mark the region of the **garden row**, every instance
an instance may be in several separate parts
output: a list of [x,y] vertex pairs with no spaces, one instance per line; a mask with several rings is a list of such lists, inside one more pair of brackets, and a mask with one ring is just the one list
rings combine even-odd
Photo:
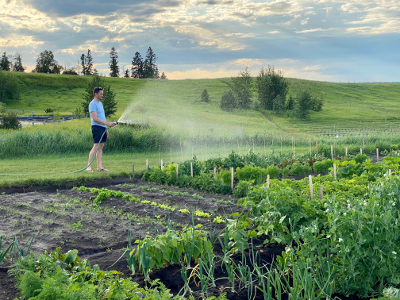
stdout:
[[[235,174],[238,180],[237,189],[244,186],[243,192],[246,196],[237,203],[244,208],[243,213],[233,215],[227,220],[226,233],[230,248],[229,253],[242,252],[250,248],[252,239],[262,240],[265,245],[284,245],[286,249],[273,265],[268,267],[268,272],[255,264],[249,269],[247,282],[239,276],[240,272],[237,268],[234,273],[248,286],[258,285],[258,289],[268,294],[269,288],[278,300],[278,290],[297,299],[327,299],[338,294],[344,296],[357,295],[361,297],[374,297],[386,295],[386,299],[398,299],[400,291],[396,289],[400,281],[397,271],[400,266],[400,260],[398,256],[400,252],[400,202],[399,195],[400,178],[394,174],[398,173],[400,160],[399,156],[384,157],[379,163],[373,163],[364,156],[360,155],[357,160],[346,158],[339,161],[324,161],[330,165],[336,164],[336,179],[332,171],[329,175],[313,177],[315,186],[323,186],[324,194],[321,198],[312,198],[310,191],[310,182],[308,177],[298,181],[283,179],[271,179],[269,183],[254,185],[255,179],[250,177],[259,172],[258,182],[264,180],[261,175],[273,167],[244,166],[238,161],[236,167],[242,166],[242,170],[252,170],[241,174],[238,169]],[[205,171],[194,178],[207,177],[212,179],[212,174]],[[268,284],[262,281],[254,281],[259,271]],[[280,284],[270,278],[271,274],[278,274]],[[223,182],[224,170],[214,179]],[[207,167],[208,161],[196,164]],[[159,170],[153,170],[150,174],[161,174]],[[230,266],[225,265],[228,275]],[[173,171],[169,178],[176,177]],[[164,174],[168,175],[168,167]],[[145,178],[152,178],[145,174]]]

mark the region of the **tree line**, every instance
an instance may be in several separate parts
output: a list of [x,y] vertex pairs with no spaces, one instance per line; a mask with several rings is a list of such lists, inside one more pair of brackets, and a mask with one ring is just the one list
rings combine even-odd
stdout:
[[[110,57],[109,66],[110,70],[109,77],[118,77],[122,76],[128,78],[155,78],[168,79],[163,71],[160,75],[156,62],[158,57],[156,55],[153,49],[149,47],[144,58],[143,59],[139,52],[136,52],[132,60],[132,65],[120,74],[120,70],[118,59],[118,54],[114,46],[112,47],[110,53]],[[90,48],[86,53],[81,54],[79,61],[78,68],[70,68],[64,67],[58,63],[54,56],[53,52],[49,50],[45,50],[39,54],[36,60],[36,65],[32,72],[41,73],[76,75],[80,74],[84,76],[91,75],[99,75],[99,72],[94,67],[94,61]],[[22,58],[20,54],[16,54],[15,56],[8,55],[5,51],[1,56],[0,65],[0,70],[5,71],[13,71],[24,72],[27,68],[22,65]]]

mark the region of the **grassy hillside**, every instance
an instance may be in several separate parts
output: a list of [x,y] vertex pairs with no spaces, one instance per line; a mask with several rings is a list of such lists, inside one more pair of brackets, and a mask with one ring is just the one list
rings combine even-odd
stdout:
[[[124,78],[103,78],[116,93],[116,99],[118,103],[117,119],[121,116],[130,105],[129,113],[122,117],[125,122],[152,122],[161,123],[171,129],[176,127],[179,131],[183,127],[198,133],[214,132],[219,130],[225,132],[236,132],[240,127],[242,133],[246,132],[250,134],[277,131],[289,132],[293,134],[317,134],[334,129],[341,129],[345,128],[360,129],[364,126],[371,128],[395,128],[399,125],[400,107],[400,84],[394,83],[356,83],[336,83],[288,79],[290,86],[290,95],[307,86],[324,94],[325,104],[322,112],[312,112],[309,121],[302,121],[284,112],[280,117],[270,112],[261,113],[253,110],[238,110],[228,113],[220,110],[219,101],[222,94],[227,88],[221,79],[199,80],[181,80],[177,81],[163,80],[143,80]],[[81,105],[84,88],[91,77],[41,74],[23,74],[16,74],[19,79],[22,89],[21,100],[11,103],[7,103],[7,108],[24,110],[28,113],[32,111],[43,111],[49,107],[62,113],[71,113],[76,107]],[[212,103],[200,103],[200,97],[204,88],[208,90]],[[256,101],[256,93],[253,100]]]

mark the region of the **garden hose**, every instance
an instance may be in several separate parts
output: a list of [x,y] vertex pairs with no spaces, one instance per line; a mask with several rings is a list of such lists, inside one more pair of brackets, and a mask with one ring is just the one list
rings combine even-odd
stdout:
[[[87,169],[91,165],[95,158],[98,151],[98,149],[100,145],[100,143],[98,143],[95,153],[93,158],[87,166],[79,170],[70,172],[58,173],[50,173],[32,174],[0,174],[0,176],[32,176],[51,175],[62,175],[73,174],[81,172]],[[106,129],[102,135],[100,139],[100,141],[101,141],[103,137],[107,132],[109,128],[112,128],[106,126]],[[115,125],[118,125],[118,122],[114,122]]]

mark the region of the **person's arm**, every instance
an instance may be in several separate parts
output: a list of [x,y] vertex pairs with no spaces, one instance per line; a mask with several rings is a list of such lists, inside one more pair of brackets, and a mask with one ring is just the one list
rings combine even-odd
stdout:
[[110,127],[114,127],[115,125],[115,123],[113,122],[107,122],[100,120],[97,116],[97,112],[93,111],[94,112],[90,112],[90,113],[92,117],[94,122],[105,125]]

